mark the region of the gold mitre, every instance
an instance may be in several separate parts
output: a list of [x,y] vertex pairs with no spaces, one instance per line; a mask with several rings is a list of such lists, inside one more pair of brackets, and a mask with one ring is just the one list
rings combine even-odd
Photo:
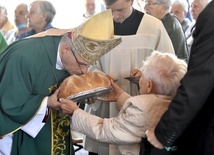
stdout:
[[49,36],[61,36],[67,34],[71,38],[73,45],[74,50],[81,55],[83,59],[84,59],[88,62],[92,63],[99,59],[101,56],[107,53],[121,42],[121,38],[114,38],[114,30],[112,12],[109,8],[108,10],[102,12],[95,15],[85,22],[79,26],[75,28],[69,29],[50,29],[46,31],[39,33],[29,37],[30,38]]
[[91,18],[81,25],[71,30],[71,39],[75,49],[77,53],[78,53],[88,62],[92,63],[99,59],[101,56],[107,53],[121,42],[121,38],[114,38],[114,30],[112,13],[110,9],[95,15]]

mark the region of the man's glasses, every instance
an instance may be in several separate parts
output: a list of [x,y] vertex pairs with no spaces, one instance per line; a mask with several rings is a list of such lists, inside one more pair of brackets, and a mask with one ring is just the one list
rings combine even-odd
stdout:
[[145,1],[145,5],[153,6],[154,5],[158,5],[160,3],[155,2],[151,2]]
[[84,64],[86,63],[79,62],[74,51],[76,51],[76,50],[72,42],[69,43],[69,44],[71,48],[71,50],[76,61],[81,71],[81,74],[84,74],[82,70],[82,69],[87,68],[88,70],[89,71],[92,67],[92,65]]

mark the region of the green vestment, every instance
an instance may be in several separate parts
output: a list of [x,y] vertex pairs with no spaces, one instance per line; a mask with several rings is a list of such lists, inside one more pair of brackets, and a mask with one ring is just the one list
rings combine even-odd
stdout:
[[12,155],[53,155],[57,154],[62,155],[66,155],[71,154],[72,146],[70,134],[70,123],[68,115],[61,118],[59,112],[51,110],[51,114],[47,122],[35,138],[33,138],[21,130],[21,127],[30,121],[36,114],[36,113],[40,108],[44,97],[49,96],[53,93],[49,91],[55,84],[59,84],[63,79],[69,76],[68,72],[64,70],[57,70],[56,65],[58,46],[61,37],[48,36],[48,37],[24,39],[11,44],[0,57],[0,130],[0,137],[13,133]]
[[2,34],[1,32],[0,35],[0,52],[1,54],[4,50],[4,48],[5,50],[8,45],[3,35]]

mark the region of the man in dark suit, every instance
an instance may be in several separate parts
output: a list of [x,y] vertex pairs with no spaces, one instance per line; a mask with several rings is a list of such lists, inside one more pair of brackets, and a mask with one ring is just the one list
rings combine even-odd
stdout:
[[213,69],[214,61],[214,22],[213,18],[214,14],[214,1],[211,1],[204,10],[200,14],[196,23],[196,28],[193,35],[194,41],[192,46],[190,58],[188,66],[188,71],[182,80],[181,85],[178,89],[177,94],[172,101],[169,108],[163,116],[155,129],[147,130],[147,138],[149,142],[157,148],[162,149],[165,147],[169,147],[175,144],[178,144],[178,149],[176,153],[180,155],[186,154],[197,155],[213,155],[214,153],[214,107],[214,67]]

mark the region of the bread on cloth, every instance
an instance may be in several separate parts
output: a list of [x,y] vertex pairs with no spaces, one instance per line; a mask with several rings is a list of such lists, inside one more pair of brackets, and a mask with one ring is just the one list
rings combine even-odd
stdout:
[[60,89],[59,96],[57,97],[62,98],[66,98],[72,95],[77,94],[82,92],[91,90],[102,87],[106,88],[111,86],[111,84],[109,76],[103,73],[99,72],[90,72],[90,73],[79,75],[74,75],[70,76],[63,80],[63,81],[60,85]]

